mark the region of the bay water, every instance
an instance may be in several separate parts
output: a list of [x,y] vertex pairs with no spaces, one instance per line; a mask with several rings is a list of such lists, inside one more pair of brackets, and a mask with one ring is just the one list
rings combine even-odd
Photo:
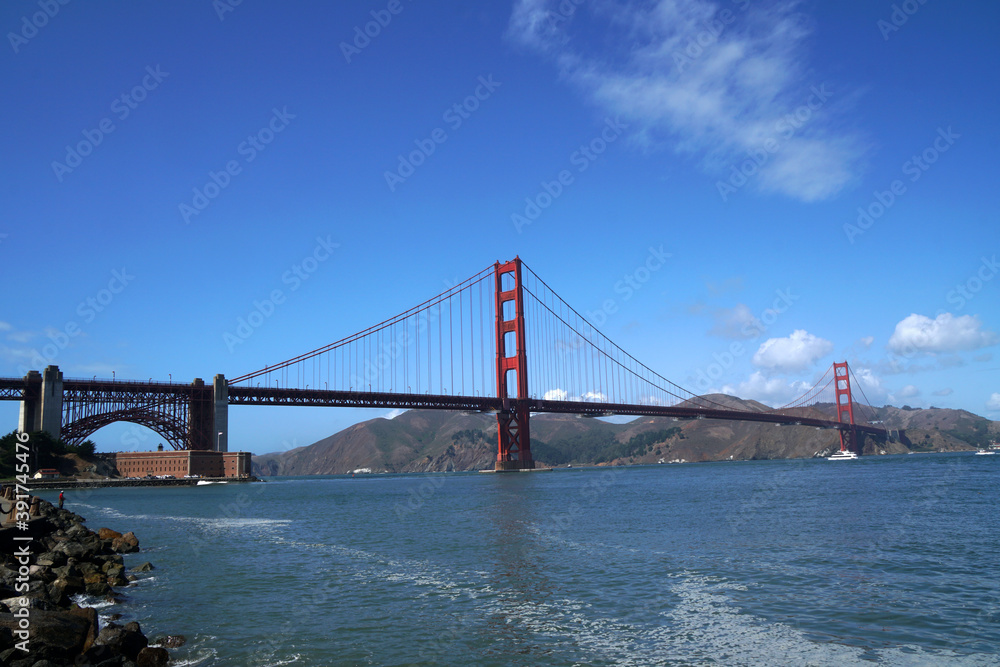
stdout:
[[226,666],[319,665],[756,665],[760,664],[867,665],[1000,665],[1000,457],[958,453],[868,457],[855,461],[798,460],[584,468],[517,474],[466,473],[270,478],[264,483],[174,488],[98,489],[68,492],[66,507],[86,517],[89,527],[136,531],[143,551],[126,557],[128,567],[149,560],[157,568],[123,591],[125,603],[100,609],[139,621],[146,635],[184,634],[188,644],[172,652],[176,664]]

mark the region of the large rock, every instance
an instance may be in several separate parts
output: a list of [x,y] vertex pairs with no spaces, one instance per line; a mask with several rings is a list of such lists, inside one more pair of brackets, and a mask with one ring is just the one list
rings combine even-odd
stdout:
[[169,654],[165,649],[157,647],[153,648],[148,647],[142,649],[138,654],[135,660],[137,667],[166,667],[169,661]]
[[139,547],[126,540],[125,536],[113,539],[111,545],[112,550],[117,553],[130,553],[139,551]]
[[81,524],[77,523],[65,530],[66,536],[78,540],[87,536],[92,535],[92,531]]
[[153,570],[154,566],[149,562],[146,562],[131,568],[130,572],[147,572]]
[[122,534],[120,532],[107,528],[101,527],[98,532],[98,537],[102,540],[110,540],[116,538],[122,537]]
[[128,544],[134,547],[139,548],[139,542],[133,531],[129,531],[122,536],[122,539]]
[[[31,632],[28,642],[29,654],[37,659],[63,660],[62,664],[73,664],[73,659],[85,650],[92,639],[96,630],[97,619],[96,610],[54,611],[35,609],[31,613]],[[11,614],[0,614],[0,628],[16,629],[19,620]]]
[[79,560],[89,560],[96,552],[80,543],[72,541],[66,541],[59,544],[52,550],[61,553],[70,558],[75,558]]
[[166,648],[177,648],[186,645],[186,637],[183,635],[161,635],[151,640],[150,644]]
[[122,627],[114,623],[109,623],[101,631],[95,643],[97,645],[106,645],[130,660],[134,661],[140,651],[148,645],[148,639],[139,632]]
[[40,554],[36,559],[36,564],[50,568],[63,566],[66,562],[67,559],[64,553],[50,551]]

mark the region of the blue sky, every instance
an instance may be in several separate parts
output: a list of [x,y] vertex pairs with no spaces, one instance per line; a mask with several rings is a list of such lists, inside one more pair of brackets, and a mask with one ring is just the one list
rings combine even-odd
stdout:
[[[0,375],[12,377],[53,362],[68,376],[177,380],[239,375],[310,350],[398,313],[496,261],[519,255],[574,307],[597,318],[608,299],[616,306],[601,327],[624,348],[680,385],[782,404],[811,385],[833,361],[848,359],[872,402],[962,408],[1000,420],[998,170],[998,5],[990,2],[760,2],[749,0],[580,1],[293,3],[240,2],[102,3],[15,0],[0,8],[5,43],[0,68],[4,83],[0,239]],[[261,452],[305,445],[376,413],[349,409],[231,408],[231,447]],[[246,341],[228,345],[226,335],[275,289],[287,297]],[[94,435],[103,450],[146,448],[159,440],[149,432],[118,424]],[[621,283],[661,247],[671,258],[630,293]],[[0,419],[16,427],[16,403],[4,403]],[[543,196],[562,173],[566,182],[551,200]]]

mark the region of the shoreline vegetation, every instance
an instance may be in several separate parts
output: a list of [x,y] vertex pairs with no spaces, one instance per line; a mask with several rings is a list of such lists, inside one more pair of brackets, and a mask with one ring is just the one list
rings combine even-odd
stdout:
[[[124,591],[139,579],[137,574],[155,569],[151,563],[146,562],[126,568],[124,555],[139,552],[139,541],[132,532],[120,533],[109,528],[100,528],[96,533],[88,528],[83,517],[38,497],[29,497],[30,515],[28,522],[5,521],[0,529],[0,544],[4,545],[0,565],[0,664],[16,667],[32,667],[37,665],[87,664],[105,667],[128,667],[134,665],[157,667],[168,664],[170,656],[166,649],[181,646],[187,641],[180,635],[147,639],[136,620],[119,626],[120,614],[114,613],[106,620],[99,618],[96,608],[83,606],[85,598],[101,599],[114,605],[123,602]],[[0,494],[2,509],[10,511],[15,499],[14,486],[5,486]]]

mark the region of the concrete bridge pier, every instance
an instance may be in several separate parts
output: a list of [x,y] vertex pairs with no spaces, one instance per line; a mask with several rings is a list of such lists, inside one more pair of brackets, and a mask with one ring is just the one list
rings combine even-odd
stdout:
[[222,452],[228,452],[228,384],[223,374],[216,374],[213,380],[214,410],[213,449]]
[[50,365],[41,374],[37,371],[29,371],[25,377],[27,390],[20,407],[18,430],[25,433],[44,431],[55,439],[59,439],[61,435],[63,399],[63,375],[58,366]]

